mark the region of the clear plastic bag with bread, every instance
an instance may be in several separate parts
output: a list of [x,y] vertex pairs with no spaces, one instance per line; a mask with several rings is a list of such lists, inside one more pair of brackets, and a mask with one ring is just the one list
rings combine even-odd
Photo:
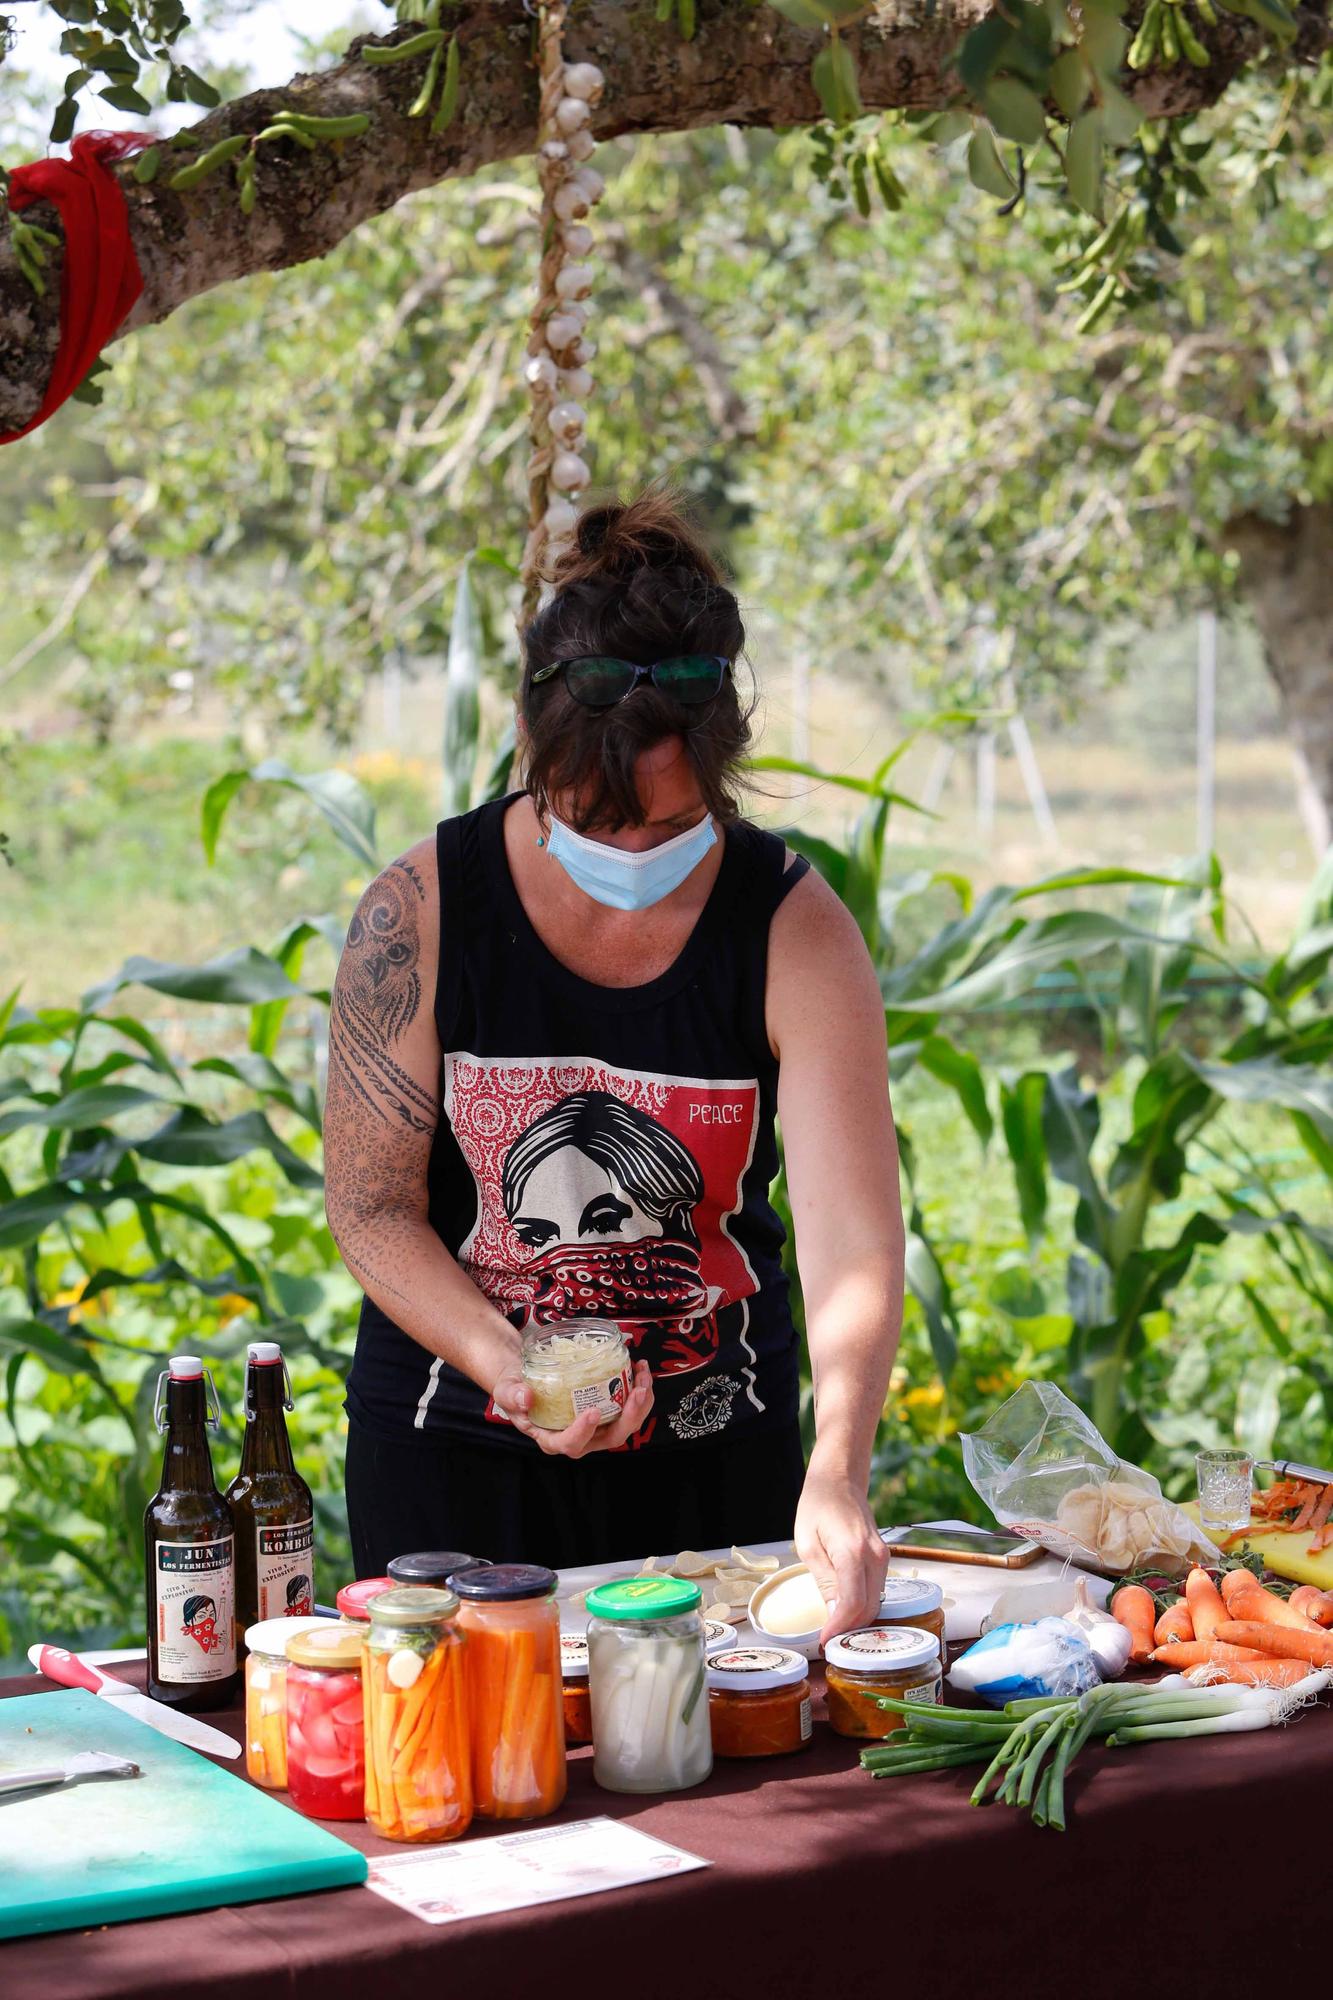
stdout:
[[1116,1456],[1083,1412],[1051,1382],[1027,1381],[974,1433],[960,1435],[968,1479],[1000,1523],[1081,1566],[1115,1577],[1146,1567],[1177,1575],[1197,1563],[1216,1563],[1221,1554],[1179,1506],[1165,1498],[1156,1479]]

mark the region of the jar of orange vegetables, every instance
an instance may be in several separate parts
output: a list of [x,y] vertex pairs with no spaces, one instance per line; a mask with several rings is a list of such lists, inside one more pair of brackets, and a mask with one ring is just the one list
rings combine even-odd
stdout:
[[246,1770],[251,1780],[264,1788],[283,1790],[287,1786],[286,1705],[286,1639],[296,1632],[326,1624],[324,1618],[279,1618],[261,1621],[246,1629],[245,1697]]
[[881,1708],[878,1697],[890,1695],[900,1700],[939,1705],[942,1699],[941,1659],[939,1645],[931,1633],[913,1629],[876,1626],[853,1631],[828,1641],[825,1647],[827,1717],[834,1731],[846,1737],[880,1739],[903,1727],[904,1719],[896,1710]]
[[556,1810],[566,1794],[566,1773],[559,1615],[554,1595],[557,1579],[552,1569],[533,1565],[476,1565],[454,1572],[450,1583],[462,1601],[458,1621],[466,1637],[465,1674],[471,1741],[474,1800],[477,1813],[495,1819],[531,1819]]
[[589,1684],[589,1647],[586,1635],[562,1633],[560,1642],[563,1684],[563,1708],[566,1745],[586,1745],[592,1742],[591,1706]]
[[945,1631],[944,1594],[940,1585],[920,1578],[903,1576],[887,1576],[883,1582],[880,1607],[874,1621],[877,1626],[914,1628],[928,1632],[936,1641],[943,1661],[945,1654]]
[[416,1842],[443,1841],[462,1835],[472,1821],[473,1805],[467,1701],[464,1685],[464,1640],[455,1622],[460,1600],[450,1589],[404,1586],[381,1591],[368,1601],[369,1629],[362,1653],[366,1746],[366,1819],[388,1839]]

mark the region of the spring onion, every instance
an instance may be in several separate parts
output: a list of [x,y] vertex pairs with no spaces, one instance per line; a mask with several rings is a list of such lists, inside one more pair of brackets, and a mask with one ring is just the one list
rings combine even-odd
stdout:
[[878,1705],[903,1717],[902,1730],[861,1752],[861,1765],[875,1777],[911,1775],[985,1761],[986,1767],[971,1796],[975,1805],[996,1799],[1029,1811],[1036,1824],[1065,1830],[1065,1781],[1070,1766],[1089,1740],[1102,1737],[1111,1746],[1258,1729],[1286,1721],[1333,1682],[1333,1672],[1326,1669],[1286,1689],[1195,1685],[1177,1674],[1152,1685],[1103,1684],[1078,1696],[1016,1700],[999,1712],[926,1705],[884,1696]]

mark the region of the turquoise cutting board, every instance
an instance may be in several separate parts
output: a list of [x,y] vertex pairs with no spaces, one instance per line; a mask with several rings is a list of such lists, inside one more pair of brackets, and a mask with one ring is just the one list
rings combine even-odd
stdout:
[[141,1766],[139,1778],[82,1781],[60,1789],[0,1796],[0,1939],[277,1897],[365,1881],[368,1866],[363,1854],[210,1758],[172,1741],[98,1696],[79,1690],[62,1690],[0,1701],[0,1771],[54,1764],[76,1751],[97,1749],[125,1756]]

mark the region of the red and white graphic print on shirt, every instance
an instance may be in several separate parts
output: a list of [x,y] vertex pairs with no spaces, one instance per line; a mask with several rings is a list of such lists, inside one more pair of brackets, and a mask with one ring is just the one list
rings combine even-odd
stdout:
[[726,1226],[741,1205],[743,1177],[751,1159],[759,1107],[757,1079],[705,1080],[668,1077],[611,1067],[595,1060],[499,1060],[452,1053],[444,1058],[443,1108],[477,1189],[477,1222],[459,1249],[459,1262],[492,1302],[521,1329],[587,1316],[618,1322],[634,1357],[648,1360],[655,1377],[706,1368],[718,1352],[717,1312],[757,1291],[756,1275]]

